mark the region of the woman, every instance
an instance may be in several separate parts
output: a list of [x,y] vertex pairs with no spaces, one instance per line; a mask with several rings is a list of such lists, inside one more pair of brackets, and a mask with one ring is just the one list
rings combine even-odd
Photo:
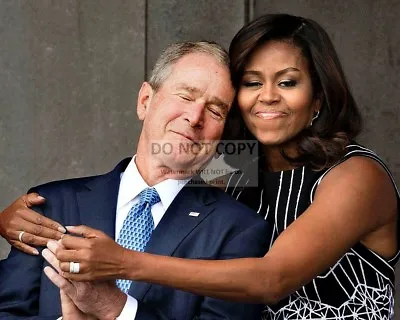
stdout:
[[[397,223],[399,195],[389,172],[378,156],[371,151],[353,142],[360,129],[361,119],[333,46],[326,32],[313,20],[282,14],[262,16],[242,28],[232,41],[230,48],[233,82],[238,91],[237,103],[230,115],[225,131],[236,137],[259,140],[261,153],[258,159],[260,170],[258,187],[238,187],[250,183],[244,167],[243,174],[230,176],[226,190],[239,200],[253,208],[273,224],[274,230],[269,252],[264,257],[223,261],[186,260],[130,251],[125,253],[124,268],[96,270],[96,263],[75,255],[75,262],[81,262],[81,275],[64,274],[71,279],[85,279],[118,278],[125,278],[162,284],[208,296],[268,304],[263,314],[264,319],[337,319],[360,316],[364,319],[388,319],[393,315],[394,285],[394,265],[398,259]],[[89,240],[94,247],[114,246],[112,250],[120,250],[108,237],[100,236]],[[63,271],[68,271],[69,260],[60,264]],[[67,247],[71,236],[65,236],[61,242]],[[83,228],[71,228],[70,232],[81,233]],[[101,261],[101,265],[116,265],[108,261]]]

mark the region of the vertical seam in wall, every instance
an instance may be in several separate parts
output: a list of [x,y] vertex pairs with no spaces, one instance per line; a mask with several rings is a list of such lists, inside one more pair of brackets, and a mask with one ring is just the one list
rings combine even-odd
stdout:
[[145,5],[144,28],[144,81],[147,81],[147,72],[148,68],[147,63],[148,65],[148,31],[148,0],[145,0]]
[[248,21],[252,21],[255,17],[255,4],[256,0],[249,0],[250,2],[250,7],[249,5],[250,10],[249,17],[250,20]]
[[244,24],[246,24],[250,21],[254,19],[254,16],[255,0],[245,0],[244,6],[245,4]]

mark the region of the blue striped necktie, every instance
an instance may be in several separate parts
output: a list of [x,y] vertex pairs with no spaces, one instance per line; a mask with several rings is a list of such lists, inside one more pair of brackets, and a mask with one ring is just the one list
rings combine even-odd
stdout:
[[[150,208],[156,203],[160,202],[160,198],[157,192],[154,188],[145,188],[140,194],[140,199],[138,203],[132,206],[122,226],[117,242],[120,245],[125,248],[142,252],[145,250],[146,245],[150,239],[154,227],[154,223]],[[117,279],[116,284],[122,291],[126,293],[128,292],[132,281],[131,280]]]

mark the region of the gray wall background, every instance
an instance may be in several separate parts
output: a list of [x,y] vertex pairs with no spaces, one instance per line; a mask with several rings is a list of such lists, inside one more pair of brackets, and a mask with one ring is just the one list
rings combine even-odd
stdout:
[[[268,12],[285,12],[313,18],[326,28],[337,48],[347,76],[365,119],[365,129],[359,140],[378,152],[390,167],[398,184],[400,184],[400,159],[398,155],[400,114],[399,110],[400,92],[400,38],[397,33],[400,28],[400,2],[396,0],[351,0],[345,1],[317,0],[188,0],[1,0],[0,8],[0,210],[32,186],[51,180],[101,173],[110,170],[121,158],[134,153],[141,126],[136,119],[136,95],[154,61],[164,46],[174,41],[206,39],[217,41],[227,47],[231,38],[247,20]],[[8,244],[0,238],[0,258],[5,257],[9,250]]]

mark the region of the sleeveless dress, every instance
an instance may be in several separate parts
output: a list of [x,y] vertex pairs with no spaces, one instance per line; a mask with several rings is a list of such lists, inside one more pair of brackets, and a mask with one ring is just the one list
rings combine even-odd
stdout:
[[[376,254],[360,243],[358,243],[342,256],[337,263],[303,287],[273,306],[266,306],[261,320],[301,319],[367,319],[386,320],[393,319],[394,311],[394,267],[400,255],[400,250],[391,260],[386,260]],[[305,166],[282,172],[261,172],[259,178],[258,187],[242,187],[250,182],[245,173],[231,175],[226,191],[230,193],[233,197],[249,206],[273,225],[271,245],[282,232],[298,217],[304,212],[313,201],[317,187],[326,174],[338,164],[354,156],[364,156],[376,160],[388,173],[396,189],[398,202],[398,210],[400,214],[400,196],[392,176],[383,161],[372,151],[355,143],[347,146],[346,153],[342,159],[332,167],[319,171],[314,171]]]

